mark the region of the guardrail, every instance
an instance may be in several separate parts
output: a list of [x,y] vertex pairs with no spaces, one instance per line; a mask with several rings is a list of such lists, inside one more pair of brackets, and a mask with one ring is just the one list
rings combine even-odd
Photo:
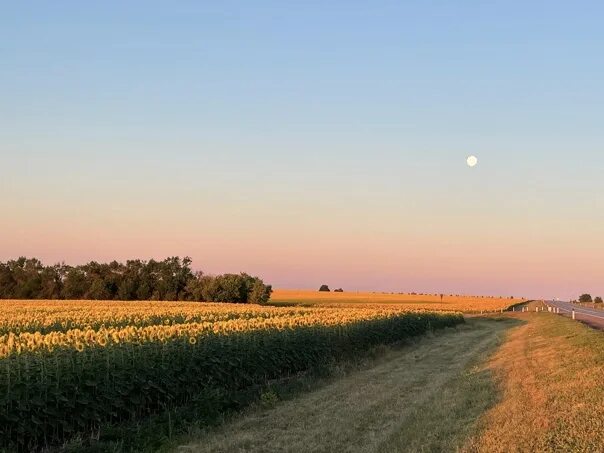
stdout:
[[562,312],[570,313],[573,320],[577,320],[577,315],[586,316],[598,319],[604,319],[604,312],[602,315],[598,315],[584,311],[580,306],[578,310],[574,308],[574,307],[570,309],[547,304],[549,311],[558,314]]

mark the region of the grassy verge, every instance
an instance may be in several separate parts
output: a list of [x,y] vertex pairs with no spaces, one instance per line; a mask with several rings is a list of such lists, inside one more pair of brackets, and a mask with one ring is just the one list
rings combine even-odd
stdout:
[[604,386],[602,382],[604,375],[604,334],[566,318],[546,313],[517,315],[528,322],[513,331],[505,343],[487,365],[496,377],[501,394],[500,401],[480,419],[481,431],[466,443],[464,450],[483,452],[526,451],[604,451]]
[[512,319],[495,320],[471,319],[466,325],[426,337],[409,346],[389,350],[370,367],[349,374],[288,401],[282,401],[269,408],[253,410],[215,429],[193,434],[182,440],[179,451],[219,452],[242,451],[264,452],[393,451],[439,451],[456,450],[474,432],[476,419],[496,402],[496,392],[488,369],[476,366],[491,354],[505,337],[504,332],[520,322]]

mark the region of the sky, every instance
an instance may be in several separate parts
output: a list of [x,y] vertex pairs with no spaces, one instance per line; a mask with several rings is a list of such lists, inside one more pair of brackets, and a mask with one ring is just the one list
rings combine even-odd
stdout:
[[[347,290],[410,291],[570,298],[586,291],[604,295],[604,135],[604,58],[603,4],[599,2],[444,1],[168,2],[0,2],[0,261],[34,255],[47,264],[190,256],[195,268],[210,273],[247,271],[278,287],[315,288],[324,283]],[[465,165],[470,153],[480,160],[475,168]]]

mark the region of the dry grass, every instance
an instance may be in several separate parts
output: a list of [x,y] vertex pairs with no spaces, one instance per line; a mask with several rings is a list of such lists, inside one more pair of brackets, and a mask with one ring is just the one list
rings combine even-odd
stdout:
[[599,310],[604,310],[604,304],[598,303],[578,303],[577,305],[581,307]]
[[496,375],[502,395],[500,402],[481,419],[482,431],[465,445],[465,451],[490,452],[553,451],[604,451],[604,388],[602,381],[604,374],[604,336],[601,332],[592,330],[579,323],[554,315],[542,313],[522,317],[528,322],[512,332],[508,340],[492,359],[489,365]]
[[215,430],[199,434],[197,439],[177,451],[212,452],[329,452],[451,451],[461,446],[471,431],[475,421],[494,401],[494,394],[488,370],[475,368],[472,364],[485,358],[503,339],[502,332],[513,325],[513,321],[470,320],[466,326],[423,338],[413,345],[390,350],[372,367],[346,376],[292,400],[280,402],[274,408],[253,411]]
[[308,290],[275,289],[271,297],[271,303],[276,304],[291,305],[295,304],[308,305],[340,306],[366,304],[376,305],[397,305],[404,309],[474,312],[487,311],[500,311],[523,301],[520,299],[515,299],[485,296],[467,296],[445,295],[441,301],[440,295],[432,294],[415,295],[411,294],[402,294],[359,292],[323,292]]

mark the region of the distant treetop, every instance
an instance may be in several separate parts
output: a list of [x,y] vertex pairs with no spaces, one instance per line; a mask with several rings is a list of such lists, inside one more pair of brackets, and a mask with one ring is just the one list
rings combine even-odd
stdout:
[[324,284],[320,286],[319,291],[322,292],[330,292],[330,290],[328,286],[329,285]]

